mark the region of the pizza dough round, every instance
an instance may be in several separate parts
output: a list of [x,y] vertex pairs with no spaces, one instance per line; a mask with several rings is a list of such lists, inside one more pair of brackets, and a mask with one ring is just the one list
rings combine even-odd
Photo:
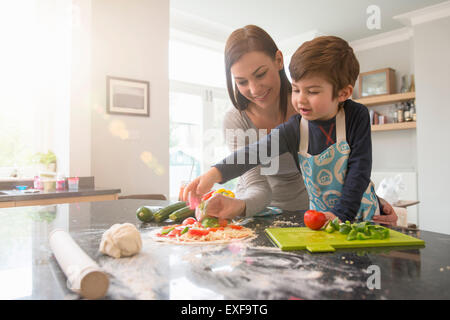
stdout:
[[157,235],[162,230],[158,229],[149,232],[147,237],[157,242],[172,244],[183,245],[216,245],[227,244],[235,242],[245,242],[250,241],[256,238],[258,236],[253,232],[252,232],[246,236],[241,238],[233,238],[208,241],[199,241],[194,239],[189,241],[180,241],[175,238],[160,237]]
[[134,225],[130,223],[125,223],[121,224],[115,224],[108,229],[102,236],[100,247],[101,252],[110,256],[117,258],[135,255],[135,254],[139,253],[142,247],[142,241],[140,233]]

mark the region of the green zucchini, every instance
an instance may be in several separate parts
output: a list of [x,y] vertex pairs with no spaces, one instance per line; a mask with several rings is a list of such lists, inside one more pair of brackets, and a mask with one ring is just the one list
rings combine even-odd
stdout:
[[171,213],[186,206],[186,202],[182,201],[179,201],[163,208],[155,212],[153,216],[155,221],[157,222],[161,222],[167,219]]
[[190,209],[190,207],[186,206],[171,213],[169,216],[170,219],[176,222],[179,222],[189,217],[193,217],[195,214],[195,210]]

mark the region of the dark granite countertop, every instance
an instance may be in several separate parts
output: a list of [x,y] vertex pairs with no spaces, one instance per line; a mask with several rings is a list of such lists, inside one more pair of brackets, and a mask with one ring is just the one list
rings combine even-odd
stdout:
[[[156,243],[147,236],[159,225],[142,223],[136,218],[135,211],[141,205],[166,205],[166,201],[132,200],[111,201],[65,204],[42,207],[25,207],[0,209],[0,299],[79,299],[77,295],[66,289],[66,278],[49,248],[48,233],[56,227],[66,229],[82,249],[110,274],[110,285],[106,299],[191,299],[195,300],[226,299],[450,299],[450,236],[431,232],[402,230],[408,234],[423,239],[426,243],[425,248],[397,248],[337,250],[333,253],[309,253],[305,251],[283,252],[273,245],[264,232],[266,227],[303,226],[303,214],[299,212],[244,220],[243,224],[256,230],[258,237],[250,242],[242,242],[225,245],[175,245]],[[102,233],[114,223],[134,223],[141,232],[143,243],[142,251],[134,257],[117,259],[102,255],[98,250]],[[371,273],[366,272],[372,265],[380,269],[380,288],[368,289],[368,281]]]

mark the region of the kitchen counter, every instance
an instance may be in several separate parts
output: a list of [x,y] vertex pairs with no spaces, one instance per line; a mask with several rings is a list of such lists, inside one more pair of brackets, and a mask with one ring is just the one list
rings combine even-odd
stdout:
[[37,200],[65,198],[72,197],[81,197],[94,196],[105,195],[118,194],[122,191],[119,189],[110,189],[88,188],[81,188],[77,190],[67,190],[45,191],[41,190],[36,193],[24,193],[23,191],[15,190],[0,190],[0,202],[16,201],[16,202],[20,201]]
[[117,200],[121,189],[108,189],[95,187],[94,177],[79,177],[79,188],[76,190],[60,190],[48,191],[40,190],[36,193],[28,193],[24,191],[17,190],[16,187],[20,185],[27,186],[27,189],[33,189],[33,180],[22,180],[0,181],[0,208],[24,206],[49,205],[54,204],[98,201]]
[[[110,285],[106,299],[189,299],[198,300],[221,299],[432,299],[450,299],[450,236],[432,232],[402,230],[408,234],[423,239],[427,245],[423,248],[391,248],[338,250],[333,253],[309,253],[305,251],[283,252],[274,245],[264,233],[266,227],[303,226],[303,213],[299,212],[244,220],[243,224],[256,230],[258,237],[250,241],[223,245],[174,245],[153,242],[147,235],[159,225],[150,223],[141,223],[135,216],[136,209],[142,205],[166,206],[167,201],[131,200],[89,202],[38,207],[2,208],[0,212],[0,299],[80,299],[66,288],[66,278],[49,248],[48,233],[56,227],[66,229],[82,249],[110,275]],[[113,224],[126,222],[134,223],[142,234],[143,248],[140,254],[129,258],[115,259],[101,254],[98,249],[103,232]],[[380,270],[379,287],[368,289],[374,268]]]

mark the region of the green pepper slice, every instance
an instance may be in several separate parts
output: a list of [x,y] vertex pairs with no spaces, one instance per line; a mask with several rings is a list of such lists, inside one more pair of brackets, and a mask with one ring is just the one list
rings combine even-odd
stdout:
[[331,221],[331,225],[332,225],[334,229],[338,231],[340,229],[339,222],[339,218],[336,217],[336,218]]
[[370,234],[371,238],[377,240],[381,240],[383,236],[379,230],[373,229],[374,230],[370,230]]
[[355,230],[359,232],[364,233],[365,229],[366,226],[368,222],[359,222],[361,223],[356,223],[354,227]]
[[346,240],[350,241],[355,240],[356,240],[356,236],[358,232],[356,230],[352,229],[347,236]]
[[161,234],[167,234],[176,228],[174,227],[166,229],[165,229],[161,231]]
[[349,234],[352,229],[348,224],[341,224],[339,228],[339,232],[342,234]]
[[208,217],[208,216],[204,218],[201,223],[202,223],[203,226],[207,228],[208,227],[219,227],[219,225],[218,218],[212,217]]
[[189,228],[189,227],[186,226],[181,232],[180,235],[182,235],[187,232],[188,232]]
[[367,240],[372,238],[370,236],[366,236],[363,232],[357,232],[356,239],[359,240]]
[[390,238],[389,237],[389,229],[385,228],[379,232],[381,232],[382,239]]
[[331,221],[329,221],[325,229],[325,230],[327,233],[331,233],[335,231],[334,227],[333,226]]

